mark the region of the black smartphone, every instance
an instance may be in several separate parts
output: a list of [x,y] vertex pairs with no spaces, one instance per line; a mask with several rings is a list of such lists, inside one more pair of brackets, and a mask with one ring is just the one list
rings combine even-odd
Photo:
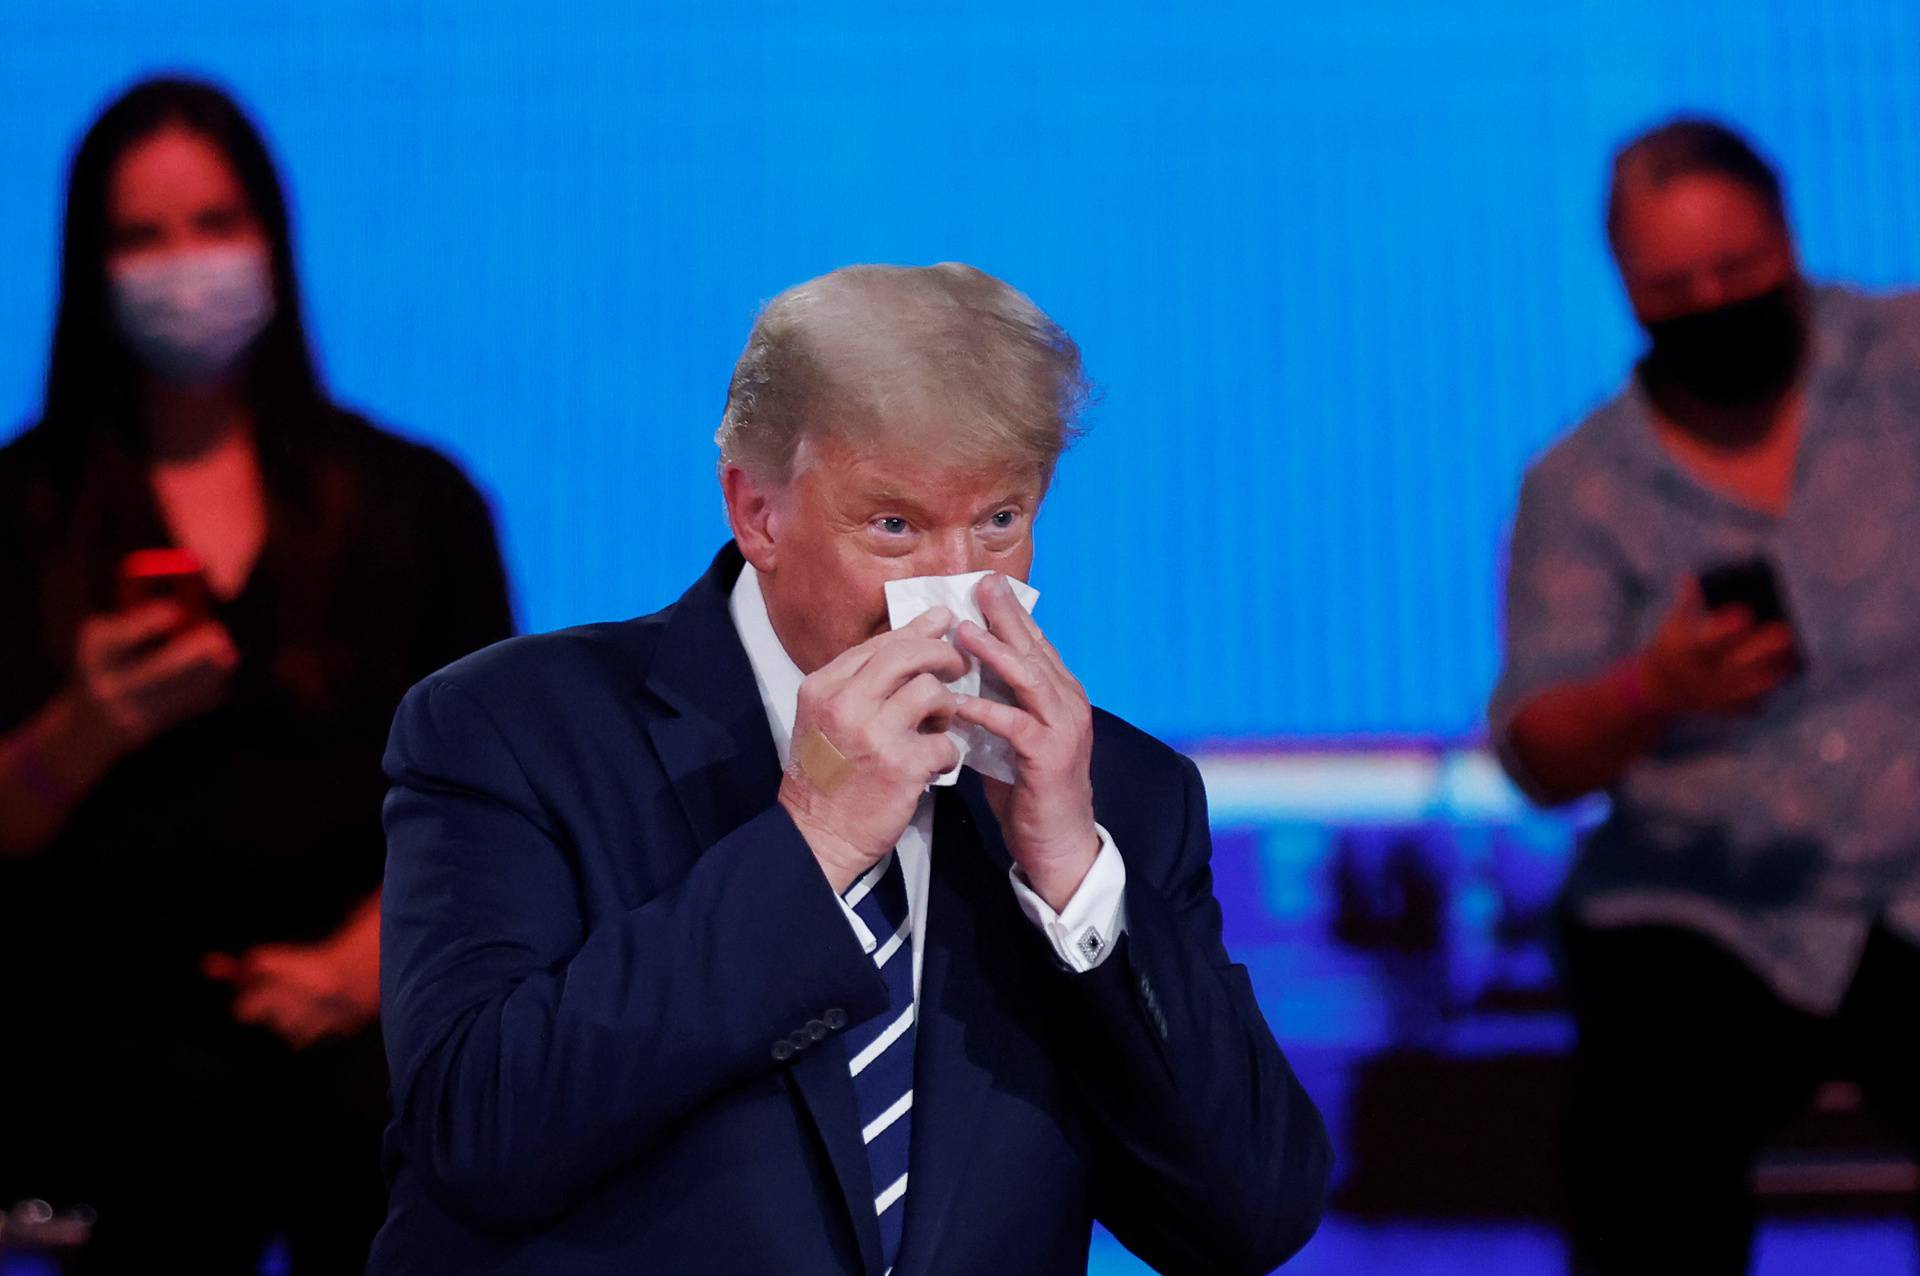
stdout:
[[1710,612],[1736,603],[1748,609],[1756,625],[1789,620],[1773,566],[1765,557],[1755,557],[1750,559],[1720,564],[1703,570],[1699,576],[1700,593],[1705,606]]

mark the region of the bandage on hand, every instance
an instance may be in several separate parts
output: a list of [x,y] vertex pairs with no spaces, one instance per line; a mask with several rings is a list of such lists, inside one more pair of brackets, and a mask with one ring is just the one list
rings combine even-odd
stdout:
[[813,728],[804,733],[794,744],[791,754],[792,761],[808,782],[824,795],[830,795],[850,778],[854,771],[854,766],[833,744],[819,728]]

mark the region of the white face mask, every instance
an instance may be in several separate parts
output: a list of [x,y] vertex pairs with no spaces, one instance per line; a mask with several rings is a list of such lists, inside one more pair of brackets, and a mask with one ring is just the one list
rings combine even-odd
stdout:
[[205,383],[229,374],[272,318],[275,308],[268,254],[263,246],[246,244],[181,251],[123,263],[110,269],[112,311],[119,331],[140,360],[155,374],[177,384]]

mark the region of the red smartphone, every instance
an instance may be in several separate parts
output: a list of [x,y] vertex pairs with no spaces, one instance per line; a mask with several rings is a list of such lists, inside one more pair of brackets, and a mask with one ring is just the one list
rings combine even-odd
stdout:
[[178,627],[183,630],[199,623],[210,616],[209,595],[202,566],[196,555],[184,549],[150,549],[131,552],[120,562],[118,608],[125,610],[152,602],[172,602],[182,609],[183,617]]

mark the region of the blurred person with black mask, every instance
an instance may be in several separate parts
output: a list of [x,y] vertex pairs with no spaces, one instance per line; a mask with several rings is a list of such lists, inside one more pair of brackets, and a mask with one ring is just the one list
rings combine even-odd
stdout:
[[1648,342],[1627,386],[1528,469],[1513,529],[1507,585],[1505,662],[1490,722],[1508,773],[1543,805],[1605,792],[1610,812],[1582,844],[1562,902],[1562,976],[1578,1028],[1566,1128],[1567,1188],[1575,1271],[1737,1273],[1748,1267],[1754,1219],[1750,1171],[1767,1137],[1804,1109],[1819,1082],[1839,1075],[1859,1081],[1870,1104],[1911,1142],[1920,1136],[1911,1007],[1920,985],[1920,568],[1910,529],[1920,523],[1920,299],[1811,286],[1802,276],[1777,174],[1742,137],[1716,122],[1682,118],[1631,141],[1615,158],[1606,227],[1630,304]]
[[505,581],[486,502],[452,462],[334,405],[322,386],[306,341],[283,191],[261,136],[224,92],[199,82],[161,78],[136,85],[108,107],[79,144],[69,175],[58,310],[42,420],[0,453],[0,955],[7,973],[6,1046],[0,1053],[0,1204],[28,1194],[97,1211],[93,1240],[76,1260],[87,1271],[142,1270],[176,1254],[198,1271],[253,1271],[270,1237],[285,1236],[297,1271],[359,1271],[385,1206],[377,1153],[387,1094],[378,1029],[381,749],[394,708],[411,682],[512,630]]

